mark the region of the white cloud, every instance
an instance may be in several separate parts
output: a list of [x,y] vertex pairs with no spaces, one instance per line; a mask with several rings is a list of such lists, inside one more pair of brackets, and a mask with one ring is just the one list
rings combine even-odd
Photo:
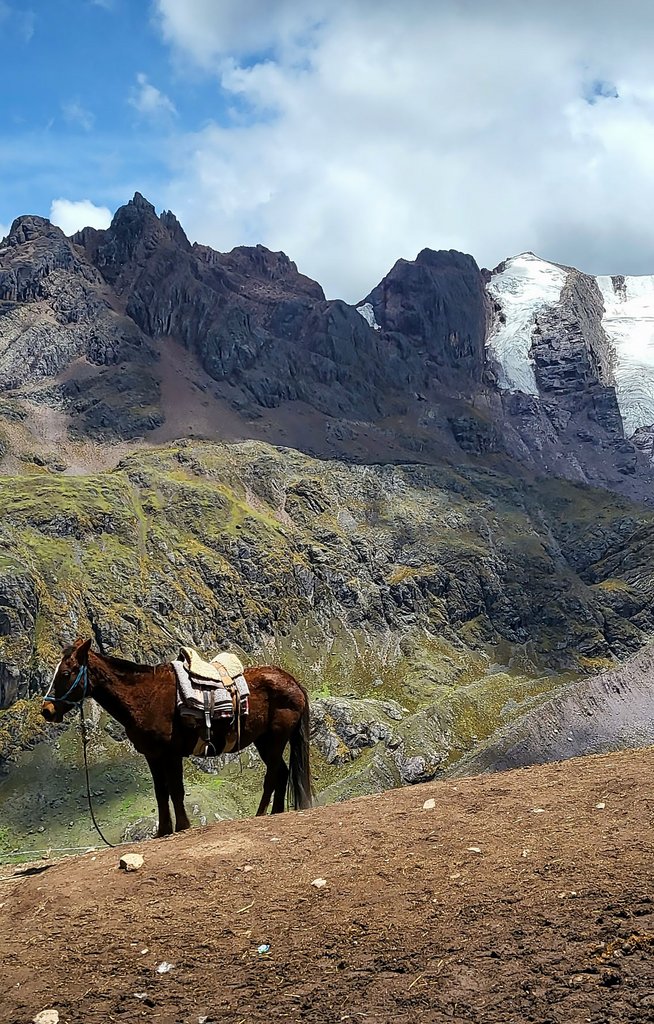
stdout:
[[10,225],[0,223],[0,240],[6,237],[9,233]]
[[562,0],[535,7],[518,0],[445,0],[435,5],[416,0],[320,0],[304,5],[288,0],[272,5],[266,0],[156,0],[162,33],[176,51],[217,77],[236,112],[232,124],[216,123],[177,141],[173,176],[166,199],[193,237],[222,248],[259,241],[284,250],[331,295],[360,299],[400,257],[411,258],[424,246],[464,249],[488,267],[525,248],[595,273],[654,273],[654,236],[648,225],[654,202],[654,66],[654,9],[648,0],[596,0],[592,14]]
[[70,235],[87,226],[103,229],[110,225],[112,217],[111,211],[105,207],[98,206],[87,199],[73,201],[62,198],[54,199],[51,205],[50,216],[51,222],[61,228],[66,235]]
[[69,124],[77,125],[86,131],[91,131],[95,122],[95,118],[93,113],[82,105],[79,100],[72,100],[61,105],[64,118]]
[[226,54],[238,55],[263,51],[273,45],[277,48],[294,46],[301,37],[317,26],[334,4],[334,0],[275,0],[274,4],[266,0],[223,0],[219,3],[209,0],[155,0],[162,33],[167,41],[202,65],[211,66],[212,61]]
[[154,119],[167,118],[176,114],[176,108],[170,99],[163,93],[149,82],[147,76],[140,72],[137,76],[137,85],[133,88],[128,102],[143,116]]

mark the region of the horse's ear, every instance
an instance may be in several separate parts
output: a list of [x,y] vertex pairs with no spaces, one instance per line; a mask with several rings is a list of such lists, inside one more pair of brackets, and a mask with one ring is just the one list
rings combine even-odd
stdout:
[[92,642],[92,638],[80,642],[75,649],[75,654],[79,663],[83,664],[87,661],[88,655]]

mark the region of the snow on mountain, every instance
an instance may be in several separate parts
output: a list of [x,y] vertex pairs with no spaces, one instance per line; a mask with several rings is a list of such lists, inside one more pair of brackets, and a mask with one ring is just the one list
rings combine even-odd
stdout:
[[[638,277],[617,277],[603,276],[595,279],[603,297],[604,309],[601,325],[611,345],[615,387],[626,436],[630,436],[637,428],[654,424],[654,276]],[[539,394],[532,353],[532,336],[536,314],[548,306],[557,307],[568,271],[529,253],[523,253],[506,261],[501,271],[493,275],[487,288],[499,305],[501,313],[487,342],[488,354],[499,365],[499,386],[506,390],[517,390],[535,396]]]
[[503,314],[502,321],[497,323],[487,343],[489,354],[499,366],[499,386],[506,390],[515,390],[538,396],[538,390],[531,353],[532,330],[536,313],[545,306],[558,304],[567,273],[559,267],[542,260],[529,251],[507,260],[502,271],[493,276],[487,287],[489,292],[499,303]]
[[617,395],[626,435],[631,435],[639,426],[648,426],[654,423],[654,276],[620,277],[600,276],[597,281],[603,297],[605,310],[602,325],[615,350],[614,372]]
[[368,323],[369,326],[376,330],[381,330],[381,326],[377,323],[373,307],[369,301],[355,308]]

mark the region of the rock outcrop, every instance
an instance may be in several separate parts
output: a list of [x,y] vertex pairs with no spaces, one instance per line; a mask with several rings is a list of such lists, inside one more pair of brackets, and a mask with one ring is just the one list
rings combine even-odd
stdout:
[[415,391],[423,391],[439,384],[451,391],[471,395],[481,384],[485,367],[485,345],[491,310],[482,275],[473,258],[455,251],[436,252],[425,248],[414,261],[399,260],[391,271],[363,302],[371,307],[383,337],[389,341],[398,361],[399,380]]
[[81,356],[98,365],[117,364],[120,360],[139,358],[148,341],[131,318],[120,313],[97,270],[81,255],[62,231],[43,218],[27,216],[15,220],[0,252],[0,335],[2,342],[0,361],[0,386],[5,389],[35,383],[44,378],[55,376]]

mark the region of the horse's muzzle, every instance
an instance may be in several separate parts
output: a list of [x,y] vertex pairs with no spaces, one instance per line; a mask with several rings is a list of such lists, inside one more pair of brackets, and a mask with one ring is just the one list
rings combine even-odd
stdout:
[[42,715],[47,722],[54,723],[61,722],[63,719],[63,715],[61,711],[57,709],[53,703],[46,700],[42,705],[41,712]]

